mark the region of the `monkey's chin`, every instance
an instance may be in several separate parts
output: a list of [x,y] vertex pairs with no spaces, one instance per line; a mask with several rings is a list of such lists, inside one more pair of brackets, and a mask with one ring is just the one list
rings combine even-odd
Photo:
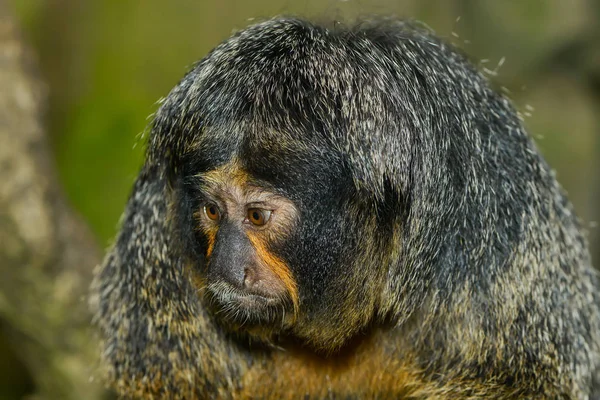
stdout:
[[292,313],[288,310],[290,302],[285,299],[265,296],[244,291],[236,288],[225,282],[208,283],[206,295],[209,305],[216,317],[234,329],[252,331],[265,329],[271,331],[282,329],[288,324],[288,320]]

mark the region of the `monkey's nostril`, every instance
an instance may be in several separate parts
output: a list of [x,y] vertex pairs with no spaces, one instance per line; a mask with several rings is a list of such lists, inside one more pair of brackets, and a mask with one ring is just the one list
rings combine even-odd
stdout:
[[253,286],[256,280],[255,277],[255,273],[254,269],[247,267],[244,270],[244,286],[245,288],[249,288]]

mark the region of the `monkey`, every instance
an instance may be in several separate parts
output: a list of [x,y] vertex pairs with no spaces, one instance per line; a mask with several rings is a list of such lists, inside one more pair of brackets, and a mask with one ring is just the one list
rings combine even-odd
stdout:
[[119,234],[95,275],[90,302],[101,341],[105,380],[121,397],[155,399],[325,399],[584,399],[599,398],[600,332],[598,284],[580,223],[552,171],[530,138],[509,99],[498,93],[464,54],[416,22],[389,18],[362,19],[354,23],[317,23],[295,17],[275,17],[241,29],[200,59],[161,102],[149,129],[145,159],[122,218]]

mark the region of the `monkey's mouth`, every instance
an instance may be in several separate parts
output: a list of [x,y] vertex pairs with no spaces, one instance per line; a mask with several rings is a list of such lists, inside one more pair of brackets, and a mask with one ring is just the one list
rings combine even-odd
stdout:
[[206,295],[210,306],[218,318],[234,325],[239,328],[270,325],[277,324],[281,325],[284,322],[288,307],[288,301],[285,299],[265,296],[241,290],[223,281],[208,283]]

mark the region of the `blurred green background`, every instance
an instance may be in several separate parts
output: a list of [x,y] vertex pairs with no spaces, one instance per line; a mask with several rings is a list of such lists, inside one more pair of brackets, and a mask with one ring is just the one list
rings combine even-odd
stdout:
[[[186,0],[103,0],[11,0],[26,39],[38,54],[41,73],[48,86],[49,98],[46,121],[62,182],[73,205],[90,224],[101,246],[106,247],[115,233],[119,218],[142,159],[144,144],[140,138],[160,97],[165,96],[192,64],[235,30],[261,19],[280,14],[346,19],[360,15],[381,14],[420,19],[448,41],[462,48],[514,102],[548,161],[555,169],[590,234],[596,265],[600,260],[598,228],[594,224],[600,217],[600,0],[531,0],[523,1],[471,0],[389,0],[385,1],[247,0],[198,1]],[[0,341],[0,398],[18,398],[27,391],[27,377],[4,352]]]

